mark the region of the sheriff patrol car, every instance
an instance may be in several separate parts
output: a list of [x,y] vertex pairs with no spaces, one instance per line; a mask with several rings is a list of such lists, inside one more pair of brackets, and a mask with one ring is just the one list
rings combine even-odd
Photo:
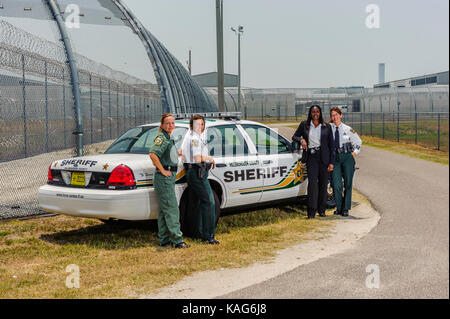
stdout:
[[[156,219],[158,214],[158,203],[152,182],[156,170],[149,156],[149,149],[158,133],[159,122],[132,128],[120,137],[101,155],[77,157],[53,161],[48,170],[48,184],[38,189],[38,199],[40,207],[47,212],[106,220],[141,220]],[[214,194],[217,210],[215,219],[219,219],[220,210],[306,196],[307,185],[306,170],[301,161],[301,151],[294,150],[289,140],[269,127],[254,121],[240,120],[238,114],[224,113],[202,114],[205,118],[207,142],[210,154],[215,159],[216,167],[210,171],[209,178]],[[181,217],[186,211],[189,200],[187,185],[182,160],[179,158],[175,189]],[[176,128],[172,135],[179,150],[189,128],[190,114],[176,115]]]

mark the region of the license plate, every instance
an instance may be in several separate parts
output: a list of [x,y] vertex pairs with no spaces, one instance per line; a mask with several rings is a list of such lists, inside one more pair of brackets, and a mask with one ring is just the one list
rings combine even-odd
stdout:
[[71,181],[71,185],[76,186],[85,186],[85,173],[83,172],[72,172]]

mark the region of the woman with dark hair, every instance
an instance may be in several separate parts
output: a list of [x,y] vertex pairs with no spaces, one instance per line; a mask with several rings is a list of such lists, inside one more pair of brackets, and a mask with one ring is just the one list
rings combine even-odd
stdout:
[[310,107],[307,120],[301,122],[292,139],[301,143],[303,150],[302,162],[306,164],[307,168],[308,180],[307,200],[308,204],[307,212],[308,218],[314,218],[317,211],[320,217],[325,217],[327,193],[328,175],[334,168],[335,156],[334,144],[331,126],[324,122],[321,109],[319,105],[315,104]]
[[206,137],[204,133],[205,129],[205,120],[202,115],[196,114],[191,117],[190,122],[190,130],[187,134],[182,146],[182,155],[184,159],[184,165],[186,172],[187,183],[196,196],[199,201],[197,211],[192,213],[191,219],[193,223],[190,228],[194,231],[193,237],[197,237],[211,244],[220,244],[215,238],[215,227],[216,225],[214,196],[208,178],[208,171],[215,166],[214,158],[209,155]]

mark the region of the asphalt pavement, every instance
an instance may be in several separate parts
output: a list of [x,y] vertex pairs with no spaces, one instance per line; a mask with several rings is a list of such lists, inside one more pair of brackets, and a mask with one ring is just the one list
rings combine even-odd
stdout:
[[[230,293],[219,298],[355,298],[449,298],[449,167],[447,166],[409,157],[369,147],[363,146],[357,160],[358,169],[354,179],[354,187],[371,201],[376,210],[381,214],[381,219],[376,227],[351,249],[298,267],[293,270],[255,285]],[[284,127],[280,127],[280,132],[290,139],[294,130]],[[377,273],[379,269],[379,286],[374,279]]]

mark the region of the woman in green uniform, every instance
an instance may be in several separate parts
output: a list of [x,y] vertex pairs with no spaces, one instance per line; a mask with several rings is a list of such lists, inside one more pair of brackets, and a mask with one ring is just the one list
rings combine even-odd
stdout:
[[[332,181],[336,203],[336,208],[335,215],[348,216],[351,208],[352,184],[355,168],[355,160],[357,155],[359,154],[362,142],[357,133],[352,128],[341,121],[342,117],[342,111],[337,107],[333,107],[330,111],[330,116],[332,121],[331,126],[333,134],[336,153],[336,159],[334,169],[332,173]],[[344,182],[344,194],[342,194],[342,179]]]
[[151,159],[156,168],[153,181],[154,188],[159,202],[158,225],[158,238],[161,246],[165,246],[171,244],[176,248],[188,248],[189,246],[183,240],[180,228],[179,215],[179,210],[175,192],[176,173],[178,164],[178,152],[173,139],[171,139],[171,135],[175,128],[175,119],[171,113],[162,114],[160,127],[158,135],[154,138],[154,143],[149,150]]

